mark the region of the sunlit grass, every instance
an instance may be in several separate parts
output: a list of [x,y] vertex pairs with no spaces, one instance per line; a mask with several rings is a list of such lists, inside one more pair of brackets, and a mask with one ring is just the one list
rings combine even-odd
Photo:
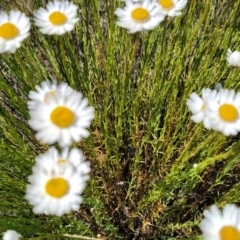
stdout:
[[[189,119],[191,115],[186,106],[186,100],[193,91],[200,93],[203,87],[214,88],[216,83],[222,83],[224,87],[240,91],[239,68],[229,68],[226,59],[227,48],[240,50],[240,7],[239,1],[190,1],[180,17],[168,19],[153,31],[131,35],[116,25],[115,9],[124,3],[117,1],[92,1],[74,1],[79,7],[80,20],[73,32],[60,37],[42,35],[33,24],[30,37],[23,43],[21,48],[13,55],[5,54],[0,55],[1,66],[0,77],[0,142],[0,172],[0,232],[13,229],[21,233],[24,238],[60,239],[63,233],[110,239],[201,239],[201,234],[198,226],[204,209],[215,203],[221,207],[227,203],[239,203],[240,196],[239,171],[240,146],[238,142],[238,136],[228,138],[217,132],[207,130],[200,124],[196,124]],[[26,103],[29,91],[46,79],[66,82],[89,99],[90,105],[95,106],[96,116],[90,129],[91,134],[89,138],[76,145],[84,151],[91,163],[92,172],[83,196],[84,200],[79,211],[60,217],[32,214],[32,208],[24,198],[27,181],[36,156],[49,147],[38,143],[27,123],[29,116]],[[23,2],[13,1],[12,7],[23,11],[29,16],[42,5],[42,1],[34,0],[31,5]],[[4,10],[9,10],[7,3],[3,3]],[[198,163],[197,168],[193,168],[193,163]]]

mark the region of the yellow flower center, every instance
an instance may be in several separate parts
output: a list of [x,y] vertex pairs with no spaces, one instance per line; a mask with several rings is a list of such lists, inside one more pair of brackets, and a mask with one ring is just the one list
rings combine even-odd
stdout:
[[50,120],[56,125],[61,128],[65,128],[70,126],[74,122],[75,116],[73,112],[68,108],[67,107],[59,106],[60,107],[56,107],[51,113],[50,116]]
[[238,111],[235,106],[234,106],[230,104],[224,104],[220,106],[219,110],[219,114],[222,119],[222,120],[226,121],[231,122],[235,121],[238,117]]
[[202,106],[202,110],[206,110],[206,105],[204,103]]
[[164,8],[168,9],[173,7],[174,5],[173,1],[171,0],[159,0],[159,4]]
[[221,240],[240,240],[240,235],[239,231],[235,228],[231,226],[227,226],[223,227],[220,231],[220,234]]
[[65,23],[67,19],[66,17],[67,16],[62,13],[57,11],[52,13],[51,13],[49,17],[50,22],[55,25],[61,25]]
[[149,12],[146,9],[139,7],[135,9],[134,9],[131,14],[132,18],[137,21],[144,21],[148,20],[150,15],[149,16]]
[[65,159],[60,159],[56,162],[59,164],[63,164],[67,162]]
[[53,178],[46,182],[45,189],[48,195],[52,196],[50,197],[60,198],[64,196],[68,191],[69,188],[68,183],[66,180],[60,177],[58,178]]
[[4,24],[0,26],[0,37],[4,38],[5,39],[11,39],[17,36],[19,32],[18,28],[13,24],[11,23],[4,23]]

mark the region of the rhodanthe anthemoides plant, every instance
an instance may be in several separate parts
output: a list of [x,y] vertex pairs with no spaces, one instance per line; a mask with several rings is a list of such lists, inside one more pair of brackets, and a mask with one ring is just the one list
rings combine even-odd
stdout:
[[230,66],[240,67],[240,52],[238,51],[237,50],[232,52],[231,49],[228,49],[227,52],[227,60]]
[[73,210],[77,211],[82,200],[81,194],[85,187],[85,183],[88,178],[88,174],[90,171],[89,163],[84,161],[85,157],[83,156],[82,152],[77,149],[73,149],[70,151],[65,148],[61,154],[52,146],[47,152],[37,157],[35,166],[33,168],[33,174],[29,178],[30,183],[27,187],[27,192],[25,198],[34,206],[33,211],[37,214],[45,213],[60,216],[66,213],[69,213]]
[[160,8],[160,12],[161,10],[165,16],[166,15],[172,17],[178,16],[181,15],[181,10],[186,6],[187,2],[187,0],[155,0]]
[[9,13],[5,12],[0,12],[0,53],[8,52],[13,53],[21,46],[22,41],[28,37],[30,33],[30,19],[23,12],[16,10],[11,10]]
[[164,20],[164,15],[160,12],[158,7],[153,1],[145,0],[135,3],[130,0],[126,0],[126,5],[124,9],[118,8],[116,9],[115,13],[119,18],[117,24],[121,27],[129,29],[129,32],[132,33],[145,30],[150,30],[154,28],[161,22]]
[[59,84],[58,85],[57,80],[55,80],[52,82],[51,83],[48,79],[47,81],[43,81],[39,87],[39,85],[35,86],[36,90],[36,91],[31,90],[29,93],[29,99],[31,99],[27,102],[29,110],[34,109],[36,108],[39,102],[46,102],[46,98],[48,94],[52,95],[53,96],[55,95],[55,91],[57,90],[64,93],[71,95],[71,93],[73,90],[68,84],[63,82]]
[[240,61],[240,52],[229,49],[229,42],[236,49],[240,47],[239,34],[232,34],[238,27],[239,1],[216,1],[158,0],[68,1],[64,0],[42,1],[37,0],[22,2],[4,0],[4,5],[0,9],[0,126],[1,181],[0,229],[3,240],[34,239],[54,239],[71,238],[94,239],[150,239],[173,240],[189,239],[204,240],[240,240],[240,209],[236,206],[240,203],[239,166],[240,98],[239,71]]
[[[73,90],[66,86],[60,84],[54,91],[50,91],[45,94],[43,101],[36,100],[35,104],[30,101],[28,106],[35,105],[35,107],[30,109],[30,117],[29,124],[33,129],[37,131],[36,138],[42,142],[42,143],[51,144],[58,142],[61,147],[70,146],[72,143],[72,141],[79,142],[83,138],[89,137],[89,133],[86,128],[90,126],[91,121],[94,117],[94,108],[89,106],[87,98],[83,98],[81,93]],[[30,92],[30,97],[33,96],[33,92]],[[54,86],[49,88],[54,88],[55,84],[52,85]],[[36,91],[35,96],[38,94]]]
[[240,235],[240,210],[236,205],[232,204],[228,204],[226,205],[225,205],[222,212],[220,211],[216,205],[211,206],[211,208],[203,212],[204,218],[200,225],[200,227],[203,233],[204,240],[235,240],[239,239]]
[[195,93],[191,94],[190,99],[188,99],[187,104],[189,108],[193,113],[192,120],[196,122],[200,122],[203,121],[204,126],[209,129],[213,129],[222,132],[226,136],[234,135],[233,136],[237,135],[240,130],[240,93],[235,93],[234,89],[230,90],[221,88],[218,92],[216,90],[204,89],[202,91],[202,99]]
[[193,114],[191,118],[195,123],[203,122],[204,127],[209,129],[211,127],[209,119],[206,116],[206,112],[205,114],[206,108],[206,103],[209,99],[210,98],[215,98],[217,93],[217,91],[216,90],[212,90],[207,88],[208,89],[202,89],[202,97],[201,97],[196,93],[195,92],[191,94],[189,99],[187,101],[187,105]]
[[30,91],[29,96],[30,100],[28,104],[30,115],[29,125],[38,132],[36,136],[42,143],[51,144],[57,142],[61,147],[65,147],[60,154],[55,147],[50,147],[47,152],[38,156],[35,164],[32,170],[32,174],[28,179],[30,184],[28,184],[25,197],[33,207],[34,214],[47,214],[61,216],[72,211],[78,211],[82,200],[81,195],[85,187],[85,183],[89,179],[90,163],[85,161],[85,157],[79,149],[75,148],[68,150],[73,141],[79,142],[82,137],[87,137],[89,134],[85,128],[89,126],[94,116],[94,108],[88,106],[88,99],[82,99],[82,94],[74,90],[65,83],[57,84],[56,80],[52,82],[46,81],[42,82],[40,86],[36,86],[36,91]]
[[79,18],[77,18],[77,11],[78,7],[74,4],[72,2],[66,1],[61,1],[53,0],[55,1],[50,1],[46,6],[46,8],[41,8],[36,11],[34,15],[34,21],[35,25],[39,27],[39,31],[45,34],[53,35],[54,34],[61,35],[67,32],[69,32],[73,30],[75,25],[79,20]]

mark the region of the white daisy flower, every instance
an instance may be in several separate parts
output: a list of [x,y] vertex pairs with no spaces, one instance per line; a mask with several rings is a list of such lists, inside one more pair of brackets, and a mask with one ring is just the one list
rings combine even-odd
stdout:
[[202,89],[202,98],[196,93],[195,92],[191,94],[189,99],[187,101],[187,103],[186,103],[189,109],[193,114],[191,118],[195,123],[203,122],[204,127],[208,129],[212,128],[208,119],[205,114],[206,108],[206,102],[211,98],[215,99],[217,94],[217,92],[216,90],[212,90],[208,88],[207,89],[203,88],[205,89]]
[[187,0],[157,0],[157,3],[160,8],[160,11],[164,14],[169,16],[172,17],[176,16],[181,15],[181,11],[186,5],[187,4]]
[[3,233],[3,240],[19,240],[21,237],[21,235],[15,231],[13,230],[7,230],[7,231]]
[[85,161],[86,157],[84,156],[83,152],[76,148],[74,148],[70,150],[68,148],[64,148],[61,153],[54,147],[50,147],[45,153],[39,155],[36,159],[36,164],[34,168],[33,167],[33,172],[38,171],[40,167],[44,167],[50,164],[56,164],[60,166],[65,168],[67,164],[68,165],[71,165],[74,169],[76,171],[82,176],[82,180],[88,181],[87,180],[89,179],[90,167],[90,162]]
[[216,205],[211,206],[210,210],[204,211],[203,215],[205,217],[202,221],[200,225],[200,227],[203,233],[203,240],[236,240],[240,239],[240,213],[239,208],[232,204],[226,204],[222,212],[218,209]]
[[30,101],[28,101],[28,107],[29,109],[33,109],[36,108],[39,102],[43,102],[46,101],[46,95],[50,93],[53,97],[54,95],[54,93],[57,89],[64,92],[67,92],[67,94],[71,94],[72,91],[74,91],[69,85],[65,83],[60,83],[59,86],[56,80],[55,80],[51,83],[49,80],[42,82],[40,86],[38,85],[34,88],[36,88],[36,91],[30,91],[29,94]]
[[0,13],[0,53],[8,52],[13,53],[21,46],[22,41],[28,37],[29,36],[30,26],[31,26],[29,18],[25,15],[25,13],[15,10],[11,10],[8,15],[8,13],[4,11]]
[[82,93],[74,91],[70,94],[66,91],[55,90],[54,95],[48,94],[45,96],[46,100],[45,102],[39,102],[38,107],[34,109],[30,110],[30,117],[29,124],[33,129],[37,131],[36,138],[42,142],[42,143],[51,144],[58,142],[61,147],[65,147],[71,145],[72,141],[79,142],[83,138],[89,137],[89,133],[86,128],[90,126],[91,121],[94,117],[94,108],[89,106],[87,98],[82,99]]
[[67,32],[69,32],[73,30],[75,25],[79,20],[79,18],[77,18],[77,13],[78,7],[72,3],[68,1],[59,1],[55,0],[53,1],[48,3],[46,7],[46,10],[45,8],[41,8],[37,10],[37,11],[34,15],[34,19],[35,25],[39,27],[41,33],[46,34],[52,35],[54,34],[61,35]]
[[83,191],[85,187],[85,183],[86,179],[79,174],[79,172],[74,170],[71,165],[65,165],[64,168],[56,164],[49,162],[49,163],[41,166],[36,169],[36,165],[33,169],[33,173],[28,179],[30,183],[29,185],[28,183],[25,197],[33,207],[33,213],[39,214],[47,212],[48,214],[53,215],[61,216],[73,210],[75,211],[79,209],[79,205],[80,205],[82,201],[82,197],[80,195]]
[[223,88],[219,90],[219,91],[216,98],[214,100],[213,98],[206,102],[207,107],[205,112],[206,116],[209,120],[212,129],[222,132],[225,136],[236,135],[240,130],[240,93],[235,93],[235,91],[233,90],[223,89]]
[[240,67],[240,51],[236,51],[232,52],[231,49],[228,49],[227,52],[227,60],[229,64],[229,65],[237,67]]
[[146,30],[150,30],[154,28],[161,22],[164,20],[164,15],[159,13],[159,9],[152,0],[142,0],[144,1],[134,3],[132,0],[126,0],[126,5],[124,9],[118,8],[116,9],[115,14],[119,17],[119,21],[116,23],[121,27],[129,29],[129,33],[134,33],[140,31]]

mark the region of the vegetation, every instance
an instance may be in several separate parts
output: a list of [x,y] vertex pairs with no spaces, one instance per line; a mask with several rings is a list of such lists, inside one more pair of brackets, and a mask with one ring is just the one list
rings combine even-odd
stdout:
[[[240,49],[240,18],[240,2],[215,0],[189,1],[181,16],[167,19],[158,27],[151,31],[131,35],[116,25],[115,9],[125,3],[119,1],[73,1],[79,7],[79,20],[74,31],[62,36],[49,36],[41,34],[32,23],[31,35],[14,54],[0,54],[0,157],[0,233],[12,228],[28,239],[68,239],[62,234],[74,234],[103,239],[201,239],[201,233],[198,226],[202,218],[203,211],[213,204],[220,206],[230,203],[238,204],[240,199],[239,168],[240,146],[239,137],[225,137],[220,133],[204,129],[202,124],[196,124],[190,120],[191,115],[186,105],[186,100],[192,92],[200,93],[203,87],[213,88],[217,82],[228,88],[240,91],[239,68],[228,67],[226,60],[227,49]],[[33,214],[32,208],[24,198],[28,177],[31,173],[35,157],[46,150],[49,146],[40,144],[35,138],[35,134],[28,126],[29,115],[27,105],[29,91],[46,79],[56,79],[60,82],[66,82],[89,99],[90,105],[94,106],[96,115],[90,129],[90,137],[74,145],[83,150],[91,164],[91,177],[83,194],[84,200],[79,211],[60,217]],[[4,0],[1,6],[7,11],[15,7],[30,16],[46,1],[13,1],[11,6]],[[197,168],[192,166],[197,163]]]

